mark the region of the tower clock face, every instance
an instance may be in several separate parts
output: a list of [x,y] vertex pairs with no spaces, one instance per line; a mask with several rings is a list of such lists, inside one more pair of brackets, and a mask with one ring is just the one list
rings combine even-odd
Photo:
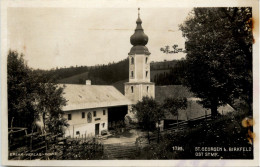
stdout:
[[92,122],[92,115],[90,111],[87,116],[87,122],[90,123]]

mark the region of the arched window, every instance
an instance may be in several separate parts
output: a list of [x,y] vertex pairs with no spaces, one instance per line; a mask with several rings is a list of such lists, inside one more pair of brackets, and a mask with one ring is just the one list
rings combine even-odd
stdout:
[[147,65],[148,59],[148,57],[147,56],[145,62]]
[[147,86],[147,92],[149,92],[149,86]]
[[131,87],[131,93],[135,92],[134,91],[134,87],[132,85]]
[[131,77],[134,78],[134,73],[135,72],[131,71]]
[[92,115],[90,111],[87,115],[87,122],[90,123],[92,122]]
[[131,57],[131,64],[134,64],[134,57]]
[[148,77],[148,71],[146,71],[146,77]]

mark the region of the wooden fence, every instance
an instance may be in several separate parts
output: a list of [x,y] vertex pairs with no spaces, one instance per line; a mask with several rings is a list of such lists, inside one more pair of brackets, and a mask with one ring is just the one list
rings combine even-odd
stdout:
[[[13,137],[15,132],[14,131],[9,133],[9,159],[14,160],[28,160],[39,159],[43,160],[54,159],[72,159],[70,160],[77,159],[94,159],[103,155],[103,145],[99,141],[94,138],[91,139],[87,138],[62,138],[61,134],[53,135],[49,133],[45,134],[40,134],[36,132],[30,134],[26,134],[19,137]],[[22,132],[19,129],[18,132]]]
[[[165,129],[161,132],[160,131],[160,135],[162,135],[168,133],[174,133],[176,132],[186,130],[184,129],[195,127],[203,123],[207,123],[206,122],[211,120],[212,118],[210,113],[209,115],[207,115],[195,118],[196,119],[192,119],[185,121],[181,121],[177,123],[170,124],[172,127]],[[156,140],[158,136],[157,135],[159,134],[155,134],[158,132],[154,133],[150,136],[150,141]]]

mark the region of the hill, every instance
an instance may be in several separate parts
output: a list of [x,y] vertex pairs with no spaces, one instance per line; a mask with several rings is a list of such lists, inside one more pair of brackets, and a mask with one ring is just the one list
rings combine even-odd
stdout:
[[88,76],[89,72],[85,72],[80,74],[79,74],[71,76],[71,77],[66,78],[58,80],[58,83],[69,84],[85,84],[85,81],[89,79]]
[[[51,79],[57,83],[80,84],[85,84],[85,80],[91,80],[93,85],[113,85],[115,84],[117,88],[121,86],[120,91],[123,90],[121,81],[128,79],[129,75],[129,63],[127,58],[123,60],[115,63],[110,63],[107,65],[98,65],[89,67],[87,66],[74,67],[62,68],[58,69],[58,68],[46,71],[44,70],[34,70],[44,74],[45,77]],[[158,85],[172,85],[181,84],[181,82],[185,68],[184,64],[185,60],[173,60],[171,61],[155,62],[151,62],[151,74],[150,72],[151,81]]]

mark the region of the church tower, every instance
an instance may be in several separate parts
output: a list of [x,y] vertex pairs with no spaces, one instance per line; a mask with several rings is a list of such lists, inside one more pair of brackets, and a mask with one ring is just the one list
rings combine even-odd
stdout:
[[136,22],[137,25],[134,34],[131,36],[130,41],[133,46],[128,54],[129,60],[129,82],[125,83],[125,96],[129,99],[135,103],[136,103],[141,100],[144,96],[155,97],[155,87],[154,83],[150,82],[150,59],[149,55],[151,54],[146,46],[145,46],[148,42],[148,36],[145,34],[141,24],[142,24],[142,20],[140,18],[140,12],[139,14],[140,9],[138,7],[138,18]]

